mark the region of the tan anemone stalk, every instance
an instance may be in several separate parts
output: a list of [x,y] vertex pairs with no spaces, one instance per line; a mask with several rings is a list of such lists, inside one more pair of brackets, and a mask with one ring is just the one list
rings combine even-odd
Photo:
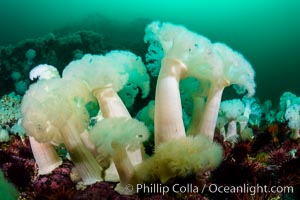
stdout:
[[105,118],[122,117],[131,118],[130,114],[125,106],[123,102],[115,91],[113,90],[112,85],[108,85],[108,86],[101,88],[94,89],[93,92],[94,95],[97,99],[103,116]]
[[155,108],[155,146],[159,145],[170,140],[170,138],[175,139],[185,137],[185,130],[184,125],[182,119],[182,112],[180,96],[179,87],[179,81],[185,77],[186,75],[187,68],[182,62],[178,60],[166,58],[162,60],[161,69],[159,73],[156,89],[156,94],[155,99],[156,103]]
[[198,129],[196,133],[197,134],[201,134],[205,135],[211,139],[212,140],[213,140],[215,128],[216,126],[218,114],[222,97],[223,91],[225,87],[229,86],[229,83],[225,81],[220,82],[222,83],[213,84],[211,85],[208,93],[208,97],[206,102],[204,111],[201,117],[200,123],[198,125]]
[[35,140],[34,137],[29,136],[29,139],[31,147],[33,154],[34,157],[38,167],[38,174],[43,175],[51,173],[53,170],[62,164],[62,159],[58,156],[54,146],[48,143],[40,143]]
[[198,132],[198,125],[201,121],[206,104],[206,100],[210,86],[209,82],[207,81],[201,81],[195,93],[192,94],[192,99],[193,105],[192,116],[190,124],[187,131],[187,135],[196,135]]

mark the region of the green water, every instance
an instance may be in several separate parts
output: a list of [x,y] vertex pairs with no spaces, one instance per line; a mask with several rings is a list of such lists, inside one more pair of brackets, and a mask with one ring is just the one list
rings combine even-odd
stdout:
[[[208,37],[213,41],[223,42],[241,53],[249,60],[256,72],[257,96],[263,100],[270,99],[277,101],[283,91],[290,91],[300,96],[300,8],[300,0],[294,0],[226,0],[221,1],[211,0],[185,0],[181,1],[171,0],[154,0],[150,1],[142,0],[58,0],[12,0],[8,1],[0,0],[0,45],[15,44],[23,39],[37,37],[71,24],[96,13],[100,14],[113,21],[115,26],[127,24],[139,18],[144,18],[149,20],[160,20],[184,25],[190,29]],[[143,26],[131,27],[133,38],[142,38],[143,30]],[[117,39],[122,39],[123,35],[118,32],[113,34]],[[102,24],[95,28],[105,30],[106,26]],[[143,43],[142,39],[136,42]]]

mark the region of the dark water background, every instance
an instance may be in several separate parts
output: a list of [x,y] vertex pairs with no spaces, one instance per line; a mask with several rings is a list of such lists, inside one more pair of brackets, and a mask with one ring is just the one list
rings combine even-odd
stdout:
[[[166,21],[178,24],[182,24],[191,30],[195,31],[207,37],[213,41],[219,41],[225,43],[234,49],[240,52],[249,60],[256,72],[257,95],[261,100],[270,99],[277,102],[283,91],[291,91],[300,97],[300,0],[294,0],[187,0],[109,0],[104,1],[100,0],[0,0],[0,46],[13,45],[24,39],[42,36],[50,32],[75,29],[81,29],[82,27],[109,32],[117,40],[127,39],[140,40],[141,45],[144,45],[142,40],[144,29],[143,19],[147,21],[155,20]],[[97,17],[109,20],[110,23],[97,23]],[[132,26],[133,21],[141,21],[140,25]],[[126,30],[126,32],[118,31],[118,27]]]

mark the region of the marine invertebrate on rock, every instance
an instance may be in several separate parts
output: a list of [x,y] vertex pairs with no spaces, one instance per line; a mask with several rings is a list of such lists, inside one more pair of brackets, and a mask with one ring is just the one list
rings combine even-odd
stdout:
[[2,129],[1,125],[0,128],[0,142],[5,142],[9,141],[9,134],[7,130],[6,129]]
[[241,142],[237,143],[231,151],[231,156],[236,162],[240,162],[244,161],[251,152],[251,150],[252,146],[251,148],[252,143],[250,142]]
[[282,148],[277,149],[273,150],[269,153],[268,163],[269,162],[271,164],[276,165],[280,165],[284,163],[285,162],[286,162],[291,158],[286,150],[287,149]]
[[2,97],[0,100],[0,126],[4,127],[5,126],[11,127],[14,124],[21,118],[20,106],[21,104],[21,96],[17,95],[14,92],[10,93],[10,94],[2,96]]
[[[242,100],[245,105],[245,108],[243,116],[247,118],[248,120],[248,122],[251,126],[256,125],[259,127],[261,123],[262,110],[256,99],[252,97],[251,98],[247,98],[245,95]],[[243,128],[241,124],[241,131],[246,127],[244,126]]]
[[221,147],[219,144],[211,142],[206,136],[198,136],[194,137],[188,137],[170,141],[162,144],[157,148],[154,155],[137,167],[137,176],[138,180],[148,182],[153,182],[160,181],[161,183],[165,183],[172,182],[172,179],[179,177],[184,177],[192,173],[196,173],[203,172],[214,169],[219,165],[222,160],[223,156],[223,152]]
[[63,79],[79,79],[86,82],[89,88],[97,98],[97,91],[107,87],[111,86],[114,92],[118,92],[126,86],[128,87],[126,92],[130,94],[127,98],[126,103],[131,106],[137,93],[138,88],[140,88],[142,92],[142,97],[144,98],[148,95],[149,91],[149,77],[146,71],[146,69],[140,57],[128,51],[112,51],[104,55],[96,55],[86,54],[82,59],[74,61],[70,63],[65,68],[63,72]]
[[[156,136],[155,143],[158,145],[174,138],[183,138],[185,134],[183,123],[179,91],[179,80],[189,76],[194,77],[200,80],[209,81],[210,85],[207,96],[206,106],[199,124],[197,134],[204,134],[213,140],[214,131],[216,124],[222,93],[224,88],[232,84],[240,85],[236,89],[240,92],[244,92],[248,90],[249,96],[253,95],[255,86],[254,79],[254,72],[251,66],[239,53],[235,52],[225,45],[220,43],[212,44],[207,38],[187,30],[185,27],[168,23],[153,22],[147,26],[146,31],[145,41],[151,43],[159,44],[160,48],[162,48],[164,53],[156,90],[155,135]],[[173,106],[167,106],[171,101]]]
[[99,154],[109,154],[112,158],[117,170],[118,174],[120,178],[120,182],[115,189],[117,191],[122,194],[132,194],[133,190],[132,191],[126,190],[126,185],[131,184],[134,188],[137,183],[135,177],[135,171],[134,166],[140,163],[140,158],[128,153],[140,148],[140,144],[148,139],[149,134],[148,130],[143,123],[133,119],[124,118],[124,117],[122,118],[112,118],[104,119],[96,124],[90,131],[90,139],[95,145]]
[[[146,69],[140,57],[128,51],[112,51],[104,55],[93,55],[87,54],[82,59],[71,62],[63,71],[63,79],[70,80],[78,80],[87,83],[89,89],[97,99],[100,107],[102,116],[106,118],[120,117],[131,118],[130,114],[119,95],[117,93],[122,89],[127,93],[126,98],[123,98],[126,102],[128,106],[132,105],[140,88],[142,92],[142,98],[144,98],[148,95],[150,87],[149,86],[149,77],[146,71]],[[136,162],[142,162],[143,152],[143,147],[141,143],[140,149],[137,149],[136,156]],[[109,179],[109,177],[105,178]]]
[[224,139],[225,141],[229,141],[232,143],[236,143],[238,138],[237,124],[237,120],[244,112],[245,107],[241,100],[237,99],[231,99],[233,100],[228,100],[221,102],[220,109],[220,115],[224,115],[224,117],[226,117],[228,122],[228,126],[226,134]]
[[296,104],[294,104],[287,108],[287,109],[285,113],[285,117],[288,121],[288,126],[292,129],[292,133],[290,137],[295,140],[299,138],[300,138],[300,132],[299,134],[300,126],[300,105]]
[[47,80],[40,80],[36,83],[31,85],[29,90],[24,95],[21,108],[23,119],[22,125],[30,136],[34,137],[39,142],[46,142],[54,144],[65,144],[66,147],[71,156],[72,160],[77,168],[82,179],[85,184],[91,184],[97,181],[101,181],[101,168],[83,143],[80,137],[80,133],[87,129],[90,117],[85,105],[96,100],[89,91],[84,83],[78,80],[64,80],[58,77]]
[[36,56],[36,51],[33,49],[28,49],[25,54],[26,60],[27,58],[27,63],[28,65],[32,65],[33,64],[33,60]]

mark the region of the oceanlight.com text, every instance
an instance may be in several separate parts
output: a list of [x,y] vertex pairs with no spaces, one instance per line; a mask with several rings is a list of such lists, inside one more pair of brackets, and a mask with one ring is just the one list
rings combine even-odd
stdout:
[[254,185],[244,184],[240,186],[220,186],[215,184],[211,184],[209,185],[204,185],[203,187],[207,188],[209,192],[214,193],[223,193],[227,194],[238,193],[247,193],[251,195],[254,195],[258,193],[293,193],[293,186],[274,186],[260,185],[258,184]]

